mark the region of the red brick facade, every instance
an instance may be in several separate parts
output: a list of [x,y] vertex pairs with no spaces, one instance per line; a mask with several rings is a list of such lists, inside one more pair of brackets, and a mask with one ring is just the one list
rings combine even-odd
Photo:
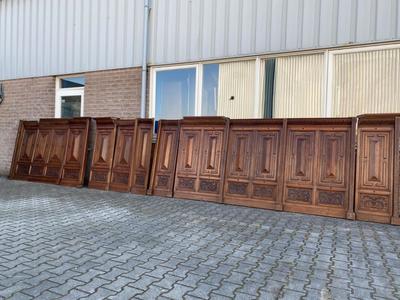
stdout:
[[[13,153],[15,140],[17,132],[19,120],[23,119],[28,120],[33,120],[41,118],[51,118],[55,116],[55,99],[56,95],[55,86],[55,77],[40,77],[38,78],[20,79],[3,81],[5,100],[0,106],[0,175],[8,175]],[[138,117],[140,113],[141,68],[131,68],[125,69],[92,72],[84,74],[86,81],[84,99],[84,115],[94,117],[107,116],[125,118],[131,118]]]

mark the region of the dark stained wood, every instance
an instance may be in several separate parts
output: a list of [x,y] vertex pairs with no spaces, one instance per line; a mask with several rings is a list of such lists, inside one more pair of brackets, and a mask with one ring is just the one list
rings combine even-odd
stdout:
[[229,119],[221,117],[185,117],[181,122],[176,172],[174,187],[174,196],[178,198],[183,198],[209,201],[222,202],[223,186],[229,125]]
[[63,165],[66,147],[69,124],[69,119],[41,119],[39,122],[39,127],[32,160],[29,176],[29,180],[34,181],[44,182],[58,184],[60,179]]
[[95,142],[91,167],[89,179],[89,188],[95,188],[104,190],[108,190],[110,182],[111,176],[111,170],[113,161],[114,151],[116,136],[116,119],[110,118],[95,118],[96,128],[95,138]]
[[15,145],[12,163],[10,170],[10,179],[26,180],[29,178],[29,174],[31,166],[32,159],[38,131],[38,121],[20,121],[20,123]]
[[135,194],[146,194],[149,183],[150,170],[151,166],[150,166],[152,150],[153,128],[153,119],[136,119],[135,134],[135,144],[133,158],[131,182],[131,192]]
[[229,139],[227,154],[227,160],[224,187],[224,203],[236,204],[269,209],[282,210],[283,172],[283,166],[286,126],[286,121],[281,119],[266,119],[262,120],[258,119],[248,119],[244,120],[230,120]]
[[358,130],[357,174],[356,179],[355,209],[356,219],[361,220],[385,223],[390,223],[393,215],[394,183],[394,178],[399,175],[394,176],[395,136],[395,115],[385,114],[387,115],[364,115],[359,117]]
[[352,206],[348,203],[352,201],[349,181],[352,177],[350,165],[355,154],[354,149],[351,145],[355,120],[349,119],[289,119],[286,142],[285,177],[284,194],[283,198],[284,210],[289,211],[344,218],[352,218]]
[[83,186],[87,159],[88,136],[89,134],[90,118],[75,118],[68,121],[69,124],[65,155],[60,181],[61,185],[77,187]]
[[125,192],[129,192],[131,188],[131,182],[133,159],[135,144],[135,136],[136,120],[116,120],[117,128],[117,134],[114,154],[113,165],[111,175],[110,190]]
[[158,124],[158,130],[157,141],[155,151],[153,158],[152,171],[149,190],[150,190],[150,194],[155,195],[169,197],[173,197],[173,191],[177,157],[179,141],[180,120],[160,120]]

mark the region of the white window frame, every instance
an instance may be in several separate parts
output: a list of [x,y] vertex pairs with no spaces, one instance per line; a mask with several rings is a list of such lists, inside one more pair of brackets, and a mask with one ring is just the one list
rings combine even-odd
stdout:
[[85,76],[83,75],[76,75],[72,76],[67,76],[57,77],[56,80],[56,89],[55,110],[55,118],[61,118],[61,98],[64,96],[80,96],[81,98],[81,107],[80,116],[83,117],[84,115],[84,87],[62,88],[61,87],[61,80],[66,78],[83,77]]
[[155,67],[151,68],[151,94],[149,98],[150,99],[149,108],[149,118],[155,118],[156,104],[156,98],[157,72],[174,70],[196,68],[195,97],[195,116],[201,116],[202,108],[202,102],[203,68],[203,64],[191,64],[189,65],[182,65],[163,67]]

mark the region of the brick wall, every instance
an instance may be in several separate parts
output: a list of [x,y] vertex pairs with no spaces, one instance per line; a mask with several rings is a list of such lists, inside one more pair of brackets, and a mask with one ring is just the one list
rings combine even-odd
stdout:
[[55,77],[41,77],[39,78],[21,79],[6,81],[2,82],[4,88],[5,98],[4,102],[0,105],[0,175],[8,175],[13,153],[16,136],[20,119],[30,120],[50,117],[54,117],[55,89]]

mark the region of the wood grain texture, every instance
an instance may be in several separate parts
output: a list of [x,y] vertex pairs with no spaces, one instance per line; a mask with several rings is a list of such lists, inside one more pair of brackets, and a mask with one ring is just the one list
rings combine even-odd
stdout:
[[255,120],[248,119],[244,120],[231,120],[230,122],[227,158],[224,186],[224,202],[234,204],[279,210],[282,210],[282,179],[285,138],[284,140],[286,121],[281,119],[269,120]]
[[189,199],[222,202],[224,176],[229,125],[229,119],[221,117],[186,117],[181,122],[178,153],[174,187],[174,196],[178,198],[185,198]]
[[352,158],[355,154],[351,143],[354,134],[353,119],[336,119],[289,119],[286,140],[287,146],[285,164],[285,177],[283,201],[285,211],[289,211],[345,218],[352,218],[350,201],[353,201],[350,190],[351,186],[350,181],[352,177]]
[[151,177],[149,189],[149,193],[153,195],[172,197],[173,193],[175,174],[178,149],[179,144],[180,120],[160,120],[158,124],[158,130],[156,146],[153,160]]
[[90,172],[89,181],[89,188],[93,188],[105,190],[109,189],[113,159],[114,155],[114,151],[116,136],[116,119],[110,118],[95,118],[96,128],[95,141],[93,154]]

